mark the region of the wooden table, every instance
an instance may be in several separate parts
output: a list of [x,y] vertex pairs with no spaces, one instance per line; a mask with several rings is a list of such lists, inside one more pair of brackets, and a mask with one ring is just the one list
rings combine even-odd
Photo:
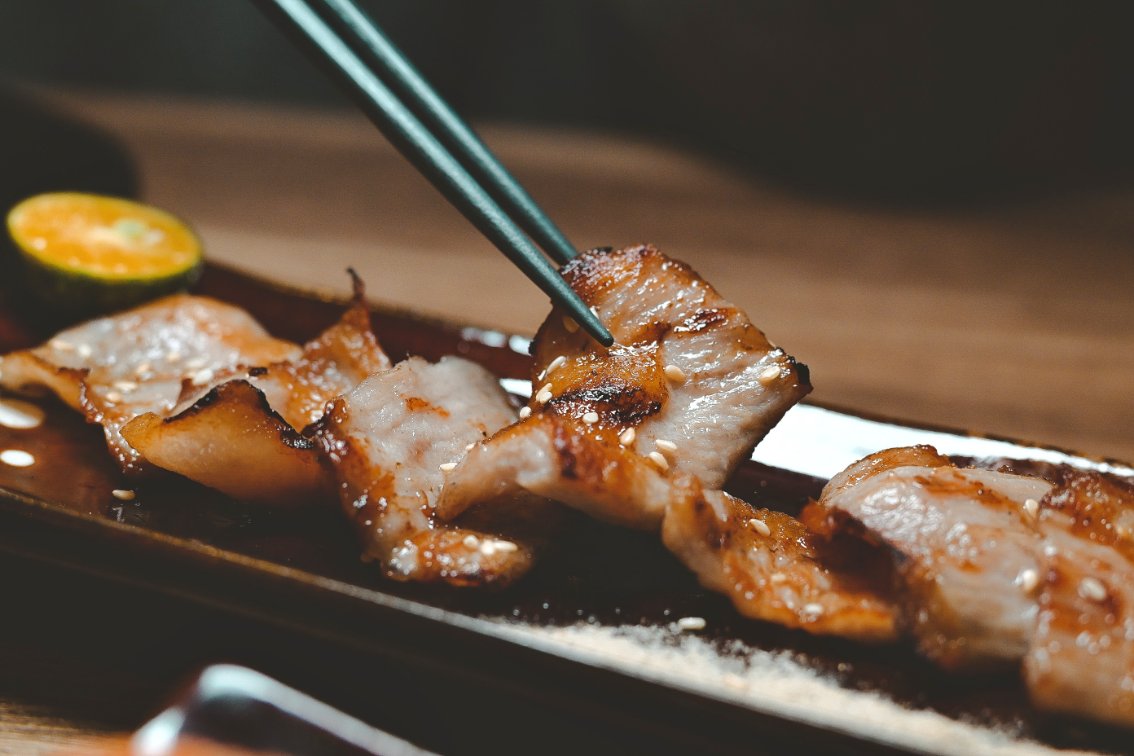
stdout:
[[[1022,438],[1128,460],[1134,459],[1134,233],[1134,189],[1085,190],[991,206],[912,210],[840,203],[789,193],[696,155],[624,137],[490,125],[485,138],[579,246],[622,245],[648,240],[693,265],[771,336],[811,367],[816,399],[886,415]],[[202,234],[211,258],[297,285],[347,292],[347,265],[362,273],[372,299],[460,321],[531,334],[546,312],[546,300],[393,152],[360,116],[207,102],[183,102],[55,93],[55,100],[119,135],[139,161],[146,198],[189,219]],[[103,596],[85,580],[3,559],[11,615],[0,626],[0,750],[34,751],[99,732],[135,727],[182,677],[211,659],[251,660],[319,688],[309,661],[286,667],[287,650],[271,655],[258,646],[255,629],[208,611],[182,608],[150,598],[143,608],[129,592]],[[174,631],[182,641],[173,652],[151,636]]]

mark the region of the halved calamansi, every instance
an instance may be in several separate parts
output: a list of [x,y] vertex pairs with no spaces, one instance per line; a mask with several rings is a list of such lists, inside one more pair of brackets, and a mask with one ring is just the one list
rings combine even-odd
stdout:
[[125,199],[69,192],[36,195],[19,203],[7,214],[7,231],[21,259],[27,289],[46,304],[68,312],[90,314],[123,308],[188,286],[196,280],[203,262],[201,242],[183,221],[159,209]]

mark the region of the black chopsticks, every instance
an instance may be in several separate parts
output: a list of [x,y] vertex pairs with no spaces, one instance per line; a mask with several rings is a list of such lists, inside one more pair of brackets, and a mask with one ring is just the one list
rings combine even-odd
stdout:
[[344,84],[366,114],[386,137],[466,218],[597,341],[608,346],[614,342],[612,336],[525,234],[524,230],[561,264],[575,255],[574,248],[511,175],[370,20],[349,0],[254,0],[264,12],[290,32]]

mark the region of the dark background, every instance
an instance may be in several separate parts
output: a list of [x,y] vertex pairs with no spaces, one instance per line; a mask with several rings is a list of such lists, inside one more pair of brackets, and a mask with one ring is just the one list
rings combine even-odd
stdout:
[[[1132,97],[1134,93],[1134,4],[1054,2],[1009,3],[756,1],[624,0],[536,3],[523,0],[360,0],[459,111],[472,118],[592,127],[645,134],[681,142],[805,191],[894,202],[970,201],[1129,180],[1134,164]],[[0,4],[0,74],[12,82],[350,107],[337,90],[246,0],[3,0]]]

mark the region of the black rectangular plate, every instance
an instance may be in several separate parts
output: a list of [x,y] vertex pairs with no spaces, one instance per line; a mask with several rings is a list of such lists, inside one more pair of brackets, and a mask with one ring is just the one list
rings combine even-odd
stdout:
[[[1015,675],[948,678],[901,645],[874,648],[818,638],[743,619],[721,597],[705,592],[653,536],[614,529],[573,515],[546,559],[515,587],[492,594],[394,584],[360,561],[353,535],[333,508],[286,515],[254,511],[177,477],[139,483],[124,481],[108,456],[100,431],[55,402],[44,402],[48,419],[33,431],[0,427],[0,449],[23,448],[37,460],[27,468],[0,466],[0,549],[253,618],[373,661],[434,676],[478,697],[477,706],[539,707],[541,728],[561,727],[543,750],[625,750],[625,742],[671,749],[828,751],[975,752],[1031,753],[1069,745],[1115,752],[1127,746],[1129,735],[1034,714]],[[1018,469],[1060,463],[1132,475],[1130,466],[1032,445],[872,418],[815,405],[796,407],[730,482],[729,490],[756,504],[792,512],[818,491],[826,477],[867,452],[910,443],[934,443],[945,453],[993,464],[1019,459]],[[458,354],[482,363],[518,392],[526,390],[527,339],[377,309],[374,328],[390,356]],[[301,342],[338,318],[343,305],[325,297],[278,287],[227,269],[210,267],[199,291],[246,308],[274,334]],[[50,335],[57,324],[36,320],[10,296],[0,302],[0,351],[29,346]],[[682,616],[704,617],[708,627],[696,635],[681,632],[672,623]],[[577,723],[624,736],[591,743]],[[110,491],[125,487],[139,490],[135,501],[118,501]],[[524,730],[522,722],[504,723],[503,732]]]

